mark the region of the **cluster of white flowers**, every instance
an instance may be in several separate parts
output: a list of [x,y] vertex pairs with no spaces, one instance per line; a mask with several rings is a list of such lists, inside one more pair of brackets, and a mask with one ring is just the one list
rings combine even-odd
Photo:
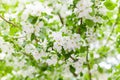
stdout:
[[91,0],[81,0],[77,3],[76,7],[75,12],[77,12],[79,17],[81,18],[82,17],[89,18],[90,14],[89,16],[89,13],[92,12],[92,8],[91,7],[93,3],[92,4]]
[[41,3],[37,1],[34,2],[30,4],[28,4],[25,6],[25,10],[23,7],[23,12],[21,18],[22,22],[20,23],[22,26],[22,35],[20,32],[21,35],[19,36],[26,36],[27,34],[27,38],[28,38],[32,35],[30,34],[35,32],[35,35],[38,36],[39,34],[40,29],[43,25],[43,22],[38,22],[37,25],[36,23],[34,28],[33,25],[27,21],[28,17],[31,15],[36,16],[40,16],[42,12],[44,12],[46,10],[42,4],[43,3]]
[[99,9],[99,13],[105,15],[106,15],[108,10],[106,8],[103,4]]
[[25,52],[27,53],[31,53],[36,60],[40,59],[40,55],[41,55],[33,44],[27,44],[25,47]]
[[13,77],[12,76],[11,74],[8,74],[4,76],[0,79],[3,80],[7,80]]
[[[44,3],[47,4],[52,4],[52,5],[53,11],[54,12],[58,13],[59,12],[62,17],[63,18],[64,18],[72,13],[72,11],[68,9],[68,7],[71,3],[72,5],[73,0],[52,0],[48,1],[48,0]],[[55,3],[53,4],[51,3]]]
[[25,21],[28,17],[30,15],[36,16],[40,16],[42,12],[46,12],[47,14],[51,14],[52,9],[47,6],[46,6],[42,3],[38,1],[36,1],[32,3],[25,6],[25,9],[21,17],[23,21],[24,20]]
[[25,68],[26,60],[24,59],[20,59],[23,57],[16,57],[12,56],[8,59],[6,59],[6,62],[7,66],[14,66],[14,69],[19,69],[17,68],[22,69],[24,66]]
[[[82,70],[83,63],[87,62],[86,61],[85,57],[77,57],[77,59],[76,57],[77,61],[74,61],[74,60],[70,58],[69,60],[73,65],[76,70],[75,73],[78,74],[83,71],[85,70]],[[75,57],[73,54],[72,57]]]
[[1,49],[0,55],[0,59],[4,59],[5,57],[9,57],[14,51],[14,49],[12,45],[8,42],[7,41],[6,43],[2,37],[0,37],[0,51]]
[[87,38],[86,38],[89,43],[95,42],[97,38],[96,35],[96,33],[94,33],[94,28],[88,28],[86,34]]
[[40,22],[35,25],[35,27],[33,27],[33,25],[29,23],[22,22],[21,24],[22,26],[22,32],[23,32],[22,36],[28,35],[26,36],[30,37],[31,33],[35,33],[36,36],[39,36],[39,32],[40,30],[43,26],[44,25],[43,22]]
[[108,11],[104,4],[104,2],[99,1],[101,0],[96,0],[95,2],[95,6],[98,7],[94,9],[99,13],[103,15],[106,15],[107,11]]
[[34,32],[34,28],[33,28],[32,24],[27,23],[23,22],[21,23],[22,27],[22,31],[27,34],[30,34]]
[[36,3],[36,1],[32,4],[30,4],[26,5],[26,8],[23,13],[21,17],[23,21],[24,20],[25,21],[28,17],[29,15],[33,15],[40,16],[41,15],[41,11],[42,12],[45,10],[43,6],[40,2],[37,1]]
[[22,75],[24,78],[29,76],[30,78],[34,78],[33,74],[37,71],[36,70],[35,67],[31,66],[28,66],[27,69],[22,69],[16,72],[14,71],[12,72],[13,74],[18,76]]
[[90,19],[92,20],[96,23],[102,23],[103,21],[103,19],[99,16],[95,16]]
[[17,0],[1,0],[0,3],[4,3],[9,5],[13,5],[16,4]]
[[80,43],[80,35],[75,33],[68,36],[63,36],[63,34],[60,30],[59,32],[51,32],[53,33],[49,36],[54,38],[52,39],[55,40],[53,47],[53,49],[58,50],[56,51],[61,52],[63,46],[64,50],[69,51],[73,51],[71,50],[75,51],[78,47],[79,50],[81,44]]
[[46,63],[49,65],[55,65],[57,62],[57,56],[55,55],[54,57],[53,54],[51,58],[46,60]]

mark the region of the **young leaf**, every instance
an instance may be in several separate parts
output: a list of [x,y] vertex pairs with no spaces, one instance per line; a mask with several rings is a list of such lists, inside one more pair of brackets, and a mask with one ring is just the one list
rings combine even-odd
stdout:
[[75,72],[75,68],[71,65],[70,64],[69,69],[74,75]]
[[27,20],[32,24],[35,24],[37,22],[38,16],[34,16],[30,15],[29,16]]
[[35,37],[36,37],[34,33],[32,33],[31,36],[31,41],[35,39]]
[[110,0],[106,0],[104,3],[105,7],[110,10],[112,10],[118,5],[114,3]]

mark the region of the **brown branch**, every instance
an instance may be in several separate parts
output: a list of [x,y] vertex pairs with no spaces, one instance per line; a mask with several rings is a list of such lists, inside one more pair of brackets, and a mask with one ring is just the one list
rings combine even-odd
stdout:
[[70,58],[75,62],[79,60],[74,58],[75,57],[70,56]]
[[64,25],[64,23],[63,19],[60,14],[59,12],[58,15],[62,25]]
[[80,18],[81,26],[83,24],[83,20],[84,19]]
[[0,15],[0,18],[4,20],[6,22],[16,27],[18,26],[13,23],[7,20],[3,17]]
[[86,57],[87,66],[88,70],[89,80],[92,80],[91,67],[90,68],[89,56],[89,49],[88,51],[89,46],[87,46],[87,50]]

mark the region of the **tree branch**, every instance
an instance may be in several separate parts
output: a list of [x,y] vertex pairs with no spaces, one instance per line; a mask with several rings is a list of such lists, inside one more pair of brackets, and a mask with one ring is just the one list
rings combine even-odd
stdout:
[[63,19],[60,14],[59,12],[58,15],[62,25],[64,25],[64,23]]
[[70,58],[75,62],[79,60],[74,58],[75,57],[70,56]]
[[91,67],[90,68],[89,57],[89,48],[88,50],[89,46],[87,46],[87,50],[86,57],[87,66],[88,70],[89,80],[92,80]]
[[112,29],[107,39],[105,44],[103,45],[106,46],[108,44],[109,40],[110,36],[111,37],[116,25],[118,24],[118,21],[120,17],[120,3],[118,9],[117,17],[114,24],[113,23]]
[[115,22],[112,27],[112,29],[107,39],[105,44],[104,45],[105,47],[108,43],[110,38],[111,37],[115,27],[117,23]]
[[0,18],[6,22],[16,27],[18,26],[13,23],[7,20],[3,17],[0,15]]

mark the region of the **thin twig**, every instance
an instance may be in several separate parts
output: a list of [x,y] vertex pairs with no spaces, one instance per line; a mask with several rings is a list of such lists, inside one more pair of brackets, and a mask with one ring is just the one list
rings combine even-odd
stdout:
[[[84,23],[83,22],[83,19],[81,17],[80,19],[80,26]],[[79,28],[78,26],[78,31],[77,31],[80,35],[80,27]]]
[[7,20],[3,17],[0,15],[0,18],[4,20],[6,22],[13,25],[13,26],[17,27],[18,26],[13,23]]
[[91,67],[90,68],[89,57],[89,48],[88,50],[89,46],[87,46],[87,50],[86,57],[87,66],[88,70],[89,80],[92,80]]
[[[89,58],[89,43],[87,39],[85,40],[87,45],[86,46],[86,61],[87,65],[88,73],[89,80],[92,80],[92,76],[90,63]],[[88,37],[90,37],[86,35],[86,39]]]
[[64,24],[64,23],[63,19],[60,14],[59,12],[58,15],[62,24],[63,26]]
[[75,62],[79,60],[74,58],[75,57],[70,56],[70,58]]
[[81,24],[80,22],[81,26],[83,23],[83,19],[81,17],[80,19]]
[[108,44],[109,40],[112,35],[114,30],[117,23],[115,22],[112,27],[112,29],[107,39],[105,45],[104,43],[104,47]]
[[118,24],[118,19],[120,16],[119,17],[120,11],[120,6],[119,4],[118,11],[117,15],[118,15],[116,19],[114,25],[113,23],[112,29],[109,35],[105,44],[103,45],[106,46],[108,44],[109,40],[109,39],[112,35],[116,25]]

